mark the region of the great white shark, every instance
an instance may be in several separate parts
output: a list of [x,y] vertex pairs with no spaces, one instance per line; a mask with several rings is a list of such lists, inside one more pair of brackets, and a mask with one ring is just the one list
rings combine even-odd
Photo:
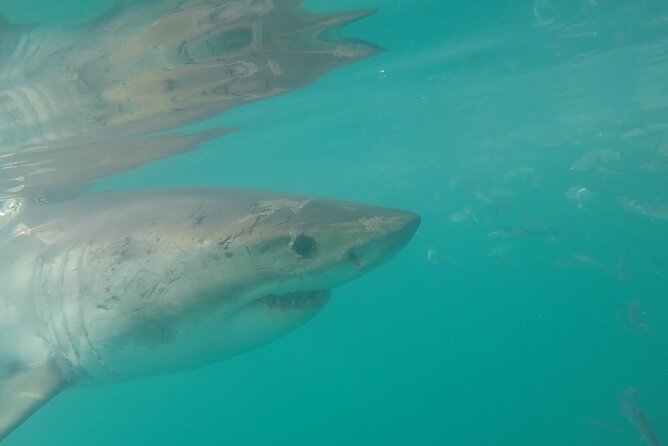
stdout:
[[332,290],[381,264],[406,244],[420,224],[417,214],[367,205],[280,193],[240,190],[173,190],[93,194],[62,201],[81,194],[88,183],[187,150],[229,131],[220,128],[172,133],[178,127],[197,124],[234,107],[280,95],[308,85],[330,70],[374,55],[381,51],[375,45],[340,35],[342,26],[373,12],[369,10],[324,14],[305,11],[300,0],[118,0],[104,14],[74,26],[17,24],[0,15],[0,441],[49,400],[63,390],[180,371],[210,364],[270,342],[306,322],[326,304]]
[[7,435],[31,414],[64,389],[115,382],[200,367],[249,350],[276,339],[307,321],[327,303],[331,290],[377,267],[399,251],[415,233],[421,219],[412,212],[347,202],[272,192],[220,189],[199,190],[195,189],[93,194],[60,203],[46,204],[17,198],[6,200],[0,211],[0,423],[0,439]]

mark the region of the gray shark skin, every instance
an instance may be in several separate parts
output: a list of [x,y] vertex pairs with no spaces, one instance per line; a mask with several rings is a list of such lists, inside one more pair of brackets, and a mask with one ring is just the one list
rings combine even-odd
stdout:
[[[113,8],[90,21],[74,26],[20,26],[0,17],[0,196],[27,195],[38,197],[54,192],[55,188],[78,181],[82,183],[132,169],[149,161],[192,150],[200,143],[231,130],[220,129],[196,134],[165,136],[164,132],[217,115],[233,107],[273,97],[306,86],[333,69],[377,54],[380,50],[372,44],[341,36],[340,29],[352,21],[368,15],[370,10],[332,14],[314,14],[302,9],[298,0],[120,0]],[[79,169],[70,169],[74,159]]]
[[62,389],[126,380],[200,367],[249,350],[276,339],[309,320],[326,304],[331,290],[375,268],[399,251],[411,239],[421,219],[411,212],[319,198],[262,191],[215,189],[195,189],[93,194],[61,203],[47,204],[11,199],[0,210],[0,234],[2,254],[0,258],[0,440]]

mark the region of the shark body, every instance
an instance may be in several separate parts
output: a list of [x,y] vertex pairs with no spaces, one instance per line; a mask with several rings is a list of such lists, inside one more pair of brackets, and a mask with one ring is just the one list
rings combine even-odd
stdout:
[[175,134],[173,129],[202,122],[231,108],[289,92],[309,84],[332,69],[379,53],[373,44],[341,36],[340,28],[372,11],[315,14],[302,9],[300,0],[117,0],[110,10],[87,22],[68,27],[17,25],[0,15],[0,359],[0,441],[49,400],[65,389],[122,381],[200,367],[258,347],[293,330],[316,314],[328,301],[331,290],[380,265],[405,245],[419,225],[419,217],[409,212],[319,198],[270,192],[224,189],[151,191],[95,194],[77,198],[92,181],[195,148],[200,143],[229,131],[221,128]]
[[0,438],[64,388],[108,383],[200,367],[249,350],[282,336],[307,321],[325,305],[332,289],[360,276],[388,259],[410,239],[419,224],[419,216],[409,212],[345,202],[271,192],[217,189],[209,190],[170,190],[96,194],[56,204],[24,203],[17,199],[5,205],[0,221],[3,256],[0,265]]

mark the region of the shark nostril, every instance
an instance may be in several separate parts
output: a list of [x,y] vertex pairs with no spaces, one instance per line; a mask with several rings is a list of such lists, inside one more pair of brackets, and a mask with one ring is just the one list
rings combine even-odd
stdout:
[[353,264],[355,268],[355,270],[360,271],[362,268],[361,262],[358,255],[356,250],[352,249],[347,252],[345,256],[345,260]]
[[317,243],[313,238],[308,236],[303,233],[295,238],[292,244],[292,248],[298,256],[306,257],[310,256],[314,254],[317,248]]

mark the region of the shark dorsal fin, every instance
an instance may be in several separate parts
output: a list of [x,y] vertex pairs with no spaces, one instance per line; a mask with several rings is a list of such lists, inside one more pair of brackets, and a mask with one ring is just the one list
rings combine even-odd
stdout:
[[27,369],[19,370],[0,380],[0,440],[4,439],[12,431],[43,405],[68,385],[68,381],[64,378],[60,369],[55,361],[50,361],[44,365]]

